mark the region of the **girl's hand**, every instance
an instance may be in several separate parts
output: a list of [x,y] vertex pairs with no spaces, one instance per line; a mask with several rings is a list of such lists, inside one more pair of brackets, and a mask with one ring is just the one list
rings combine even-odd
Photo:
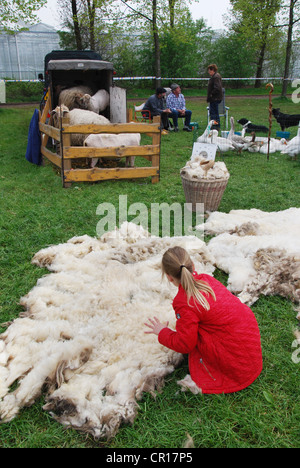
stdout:
[[161,323],[157,317],[155,317],[152,319],[150,318],[148,319],[150,323],[144,323],[147,327],[151,329],[150,331],[145,331],[146,334],[151,334],[159,335],[160,331],[168,326],[169,322],[167,322],[164,324]]

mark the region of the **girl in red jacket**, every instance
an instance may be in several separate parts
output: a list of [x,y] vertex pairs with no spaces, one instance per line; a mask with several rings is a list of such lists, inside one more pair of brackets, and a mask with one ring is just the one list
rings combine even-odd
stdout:
[[155,317],[145,324],[151,330],[144,332],[157,334],[160,343],[176,352],[189,355],[189,368],[192,381],[202,392],[207,394],[230,393],[239,391],[250,385],[260,374],[262,370],[262,355],[259,329],[255,316],[249,307],[243,303],[218,281],[209,275],[194,273],[194,265],[188,253],[182,247],[174,247],[166,251],[162,260],[162,269],[171,283],[178,287],[178,292],[173,302],[173,306],[176,316],[176,331],[173,331]]

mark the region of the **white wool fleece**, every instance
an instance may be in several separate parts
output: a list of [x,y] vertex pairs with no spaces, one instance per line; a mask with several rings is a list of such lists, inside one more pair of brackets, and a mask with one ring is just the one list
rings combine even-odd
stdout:
[[[37,285],[20,301],[26,310],[22,318],[16,319],[2,336],[0,351],[0,419],[7,421],[13,418],[23,406],[32,404],[46,384],[46,409],[61,423],[90,433],[97,437],[109,438],[114,436],[123,422],[133,422],[138,409],[137,402],[145,391],[153,393],[163,385],[164,379],[182,361],[182,356],[160,345],[155,335],[145,334],[145,322],[155,314],[164,322],[170,321],[170,327],[176,324],[171,302],[177,290],[161,276],[161,258],[167,248],[177,245],[185,247],[192,256],[198,271],[210,274],[214,271],[213,261],[204,242],[195,237],[163,238],[152,237],[138,226],[125,223],[119,230],[105,235],[99,240],[85,236],[74,238],[66,243],[44,249],[35,255],[33,262],[41,267],[47,266],[51,273],[38,280]],[[20,384],[14,392],[9,393],[9,388],[15,380]]]
[[228,274],[228,288],[234,293],[238,294],[241,300],[251,306],[259,298],[260,294],[269,295],[281,295],[299,304],[300,298],[300,245],[299,241],[300,235],[300,208],[291,208],[278,212],[265,212],[256,209],[246,210],[234,210],[227,214],[217,212],[211,213],[205,224],[205,233],[210,234],[219,234],[208,243],[209,250],[215,259],[215,265]]

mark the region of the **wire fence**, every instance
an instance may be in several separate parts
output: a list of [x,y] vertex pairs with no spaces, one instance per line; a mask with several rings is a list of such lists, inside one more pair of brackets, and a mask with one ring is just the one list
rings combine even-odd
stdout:
[[[113,81],[127,81],[146,80],[177,81],[197,81],[201,82],[202,81],[206,82],[211,78],[188,77],[190,78],[176,77],[167,77],[145,76],[131,76],[127,77],[113,77]],[[292,82],[297,78],[272,77],[266,77],[258,78],[254,77],[232,78],[234,77],[226,78],[221,77],[223,81],[250,81],[248,82],[255,81],[277,81],[281,82],[285,81]],[[0,81],[9,82],[29,82],[27,83],[34,82],[32,83],[43,82],[39,79],[14,79],[0,78]]]
[[[265,92],[265,85],[271,82],[274,86],[274,94],[287,96],[292,95],[293,102],[300,103],[300,79],[290,78],[286,78],[275,76],[268,76],[260,78],[252,77],[235,78],[237,77],[222,78],[227,96],[238,94],[244,94],[248,95],[252,94],[259,95]],[[205,95],[209,77],[167,77],[145,76],[125,76],[121,77],[113,76],[113,83],[130,91],[131,90],[147,91],[152,90],[157,87],[157,80],[160,80],[160,85],[169,88],[172,82],[179,83],[184,89],[186,97],[197,94],[200,97]],[[42,95],[45,91],[45,82],[40,76],[39,79],[28,79],[0,78],[0,104],[4,104],[8,102],[15,102],[18,98],[20,102],[26,102],[34,99],[39,101],[39,94]],[[283,86],[285,82],[288,86]]]

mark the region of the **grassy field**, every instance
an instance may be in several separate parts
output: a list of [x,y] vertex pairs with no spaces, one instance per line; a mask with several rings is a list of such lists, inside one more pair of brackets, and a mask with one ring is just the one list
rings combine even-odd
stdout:
[[[146,393],[140,404],[139,414],[132,426],[123,426],[112,442],[96,441],[71,429],[66,430],[42,410],[43,396],[32,406],[23,410],[16,419],[9,423],[0,425],[0,448],[51,448],[55,447],[76,448],[181,448],[189,433],[196,448],[255,448],[295,448],[300,446],[299,421],[299,366],[292,362],[292,343],[294,339],[292,332],[296,325],[296,315],[292,303],[280,297],[261,297],[253,308],[261,329],[264,364],[263,374],[248,388],[236,394],[197,396],[179,391],[176,381],[187,374],[187,363],[168,377],[163,391],[154,398]],[[20,108],[0,108],[0,195],[1,201],[0,224],[1,235],[0,246],[1,296],[0,305],[0,323],[16,318],[23,309],[18,305],[20,297],[27,293],[47,271],[31,265],[31,258],[41,248],[67,241],[71,237],[86,234],[95,237],[97,221],[96,207],[107,200],[118,207],[119,195],[128,194],[128,203],[143,202],[149,207],[151,203],[174,202],[185,203],[179,172],[192,153],[193,135],[182,132],[162,137],[161,160],[161,181],[153,186],[150,180],[107,181],[93,184],[75,184],[69,189],[63,189],[57,171],[48,163],[42,168],[25,161],[28,129],[34,107]],[[293,206],[300,207],[299,183],[300,163],[278,153],[270,155],[270,161],[265,155],[244,153],[240,156],[230,152],[223,157],[231,176],[219,210],[225,212],[235,209],[257,208],[267,211],[283,210]],[[268,125],[268,95],[264,98],[227,98],[227,105],[235,119],[246,117],[256,123]],[[192,120],[200,122],[200,134],[206,125],[206,102],[192,99],[186,102],[193,113]],[[298,106],[287,100],[274,99],[274,107],[279,107],[286,112],[298,113]],[[226,274],[217,270],[216,277],[226,285]],[[271,134],[275,135],[279,127],[274,120]],[[296,134],[297,129],[293,127],[291,137]]]

